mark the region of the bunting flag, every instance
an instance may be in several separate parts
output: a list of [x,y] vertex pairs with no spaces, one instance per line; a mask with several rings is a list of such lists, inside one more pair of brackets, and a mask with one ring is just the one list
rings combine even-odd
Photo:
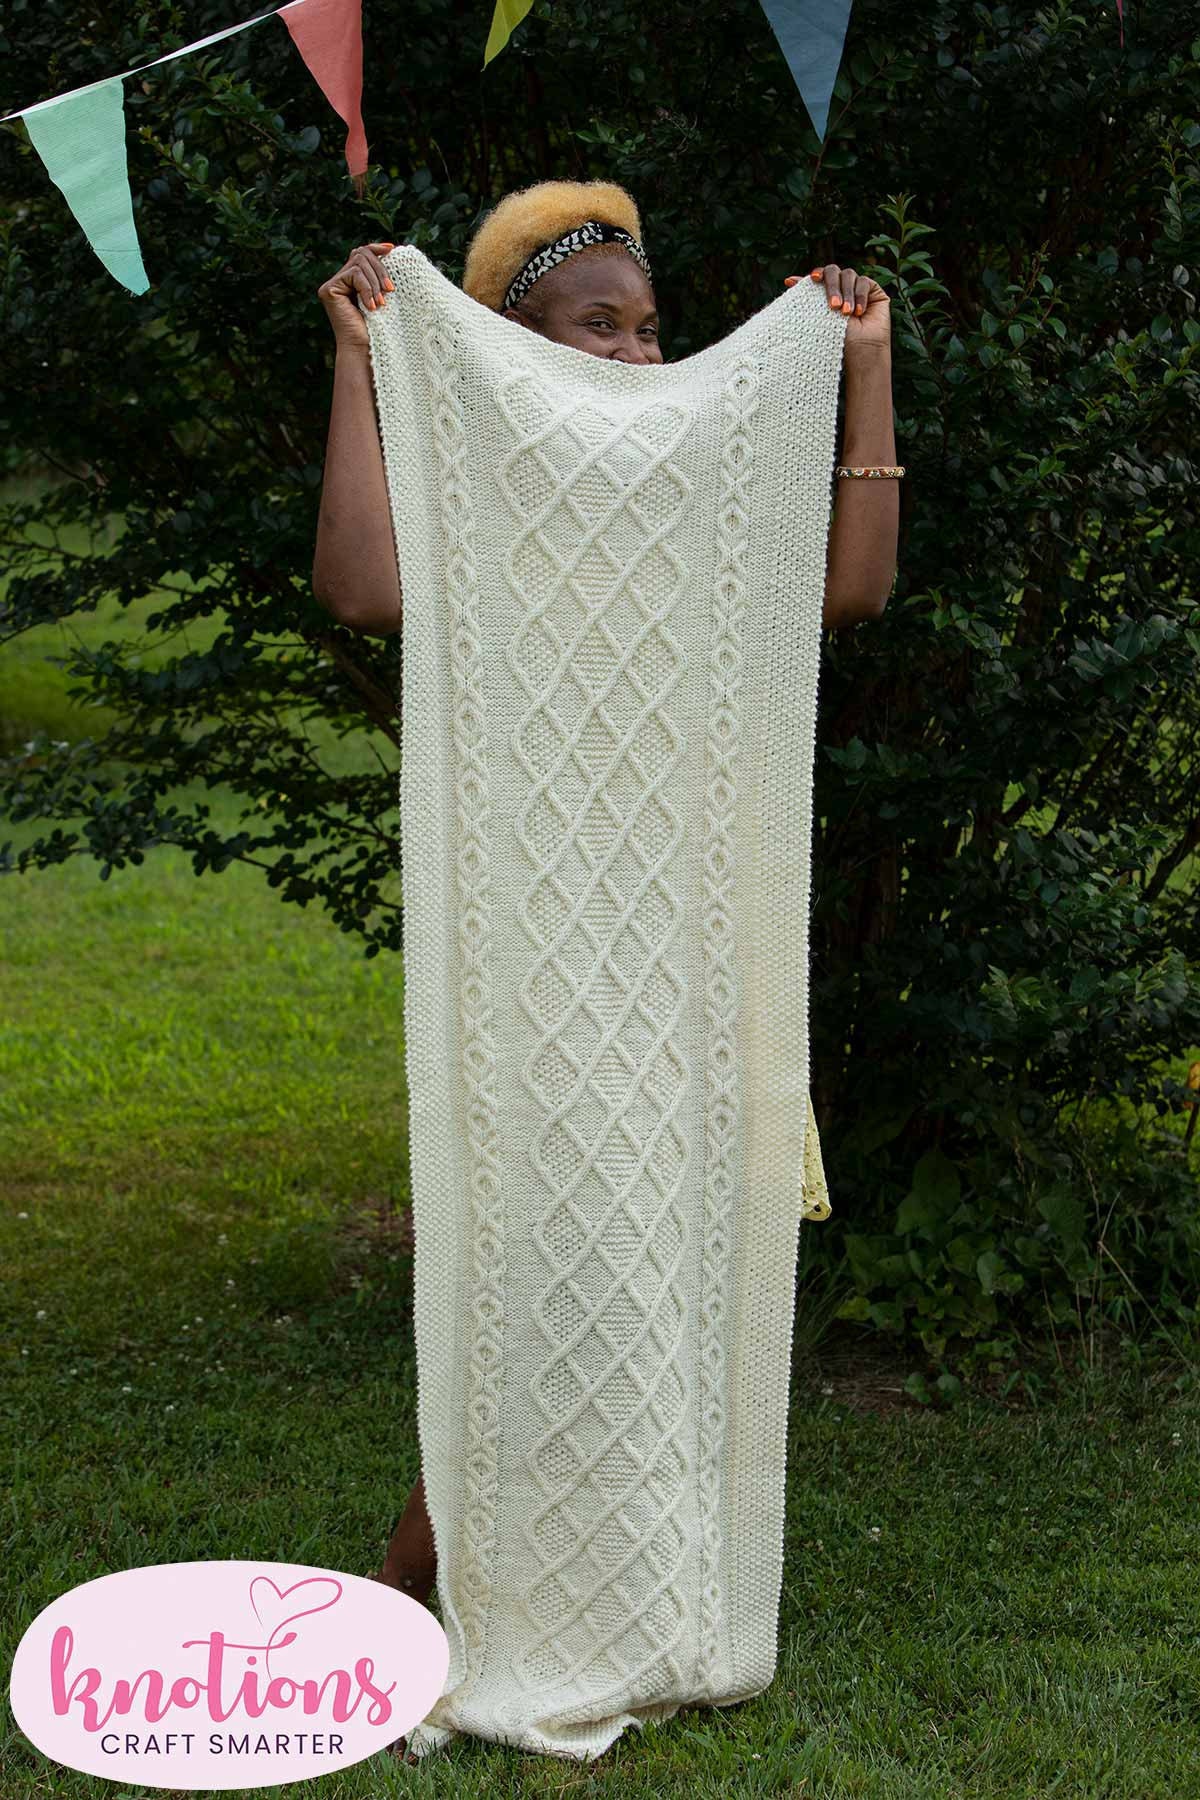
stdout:
[[285,5],[223,29],[133,69],[2,116],[0,122],[22,116],[32,144],[104,267],[136,296],[149,287],[138,242],[129,187],[122,84],[128,76],[192,53],[280,13],[301,57],[331,105],[348,125],[345,156],[359,198],[367,166],[367,144],[361,116],[362,70],[361,0],[288,0]]
[[823,142],[827,130],[829,106],[842,57],[852,0],[762,0],[763,7],[819,139]]
[[127,169],[123,77],[114,76],[26,110],[24,114],[27,132],[52,181],[60,188],[71,211],[104,267],[135,296],[149,287],[135,228]]
[[361,0],[291,0],[278,11],[297,49],[331,106],[348,127],[344,153],[355,185],[356,196],[361,199],[368,159],[367,144],[361,113],[363,66]]
[[484,53],[484,68],[507,44],[512,31],[527,16],[533,0],[495,0],[495,8]]

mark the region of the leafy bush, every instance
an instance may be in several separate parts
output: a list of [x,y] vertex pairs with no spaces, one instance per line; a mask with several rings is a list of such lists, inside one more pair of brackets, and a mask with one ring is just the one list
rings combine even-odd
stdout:
[[[687,355],[775,295],[784,277],[832,260],[872,273],[891,294],[902,513],[898,584],[883,620],[825,638],[818,759],[812,1082],[836,1211],[821,1237],[830,1263],[846,1255],[858,1290],[843,1315],[917,1339],[930,1354],[1002,1355],[1022,1329],[1100,1316],[1129,1334],[1195,1322],[1200,1225],[1179,1080],[1200,1039],[1200,992],[1194,961],[1200,618],[1195,605],[1200,41],[1185,46],[1170,8],[1126,17],[1123,50],[1108,6],[921,8],[856,0],[825,142],[818,143],[756,0],[640,9],[540,0],[499,60],[480,71],[488,9],[385,3],[367,16],[364,114],[375,160],[363,202],[353,200],[337,123],[279,27],[269,23],[125,84],[133,196],[152,290],[135,300],[102,272],[14,124],[0,133],[5,267],[1,436],[63,479],[40,499],[7,507],[4,636],[173,586],[136,636],[74,655],[68,672],[118,719],[106,738],[13,749],[0,778],[0,807],[54,829],[7,864],[36,870],[86,848],[114,867],[168,841],[188,847],[200,874],[270,851],[282,899],[319,902],[373,954],[402,945],[395,785],[397,640],[361,639],[331,623],[308,592],[330,386],[332,340],[314,292],[354,243],[381,236],[417,243],[456,279],[472,224],[503,190],[552,174],[623,181],[641,202],[669,357]],[[212,6],[116,16],[48,0],[3,47],[13,90],[31,98],[120,68],[226,22]],[[373,738],[379,769],[350,779],[323,769],[302,728],[312,714]],[[167,795],[197,777],[245,796],[246,826],[228,837]],[[28,533],[118,521],[115,542],[76,558],[31,547]]]

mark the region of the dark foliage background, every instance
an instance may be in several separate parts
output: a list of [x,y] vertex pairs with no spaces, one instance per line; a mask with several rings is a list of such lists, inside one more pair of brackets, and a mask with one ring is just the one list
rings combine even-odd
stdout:
[[[1106,1318],[1130,1338],[1194,1327],[1200,1271],[1196,1151],[1183,1146],[1182,1075],[1200,1040],[1195,938],[1200,619],[1195,603],[1200,223],[1200,38],[1190,42],[1187,10],[1127,4],[1124,49],[1111,5],[856,4],[824,144],[814,134],[757,0],[638,6],[543,0],[484,72],[485,0],[366,0],[364,113],[373,162],[364,200],[354,200],[337,122],[276,20],[125,82],[131,186],[151,291],[135,299],[103,272],[15,122],[0,130],[3,308],[0,431],[10,466],[53,471],[57,486],[0,512],[7,585],[0,635],[174,584],[138,657],[125,639],[76,658],[80,688],[120,714],[110,735],[61,744],[9,730],[0,809],[48,831],[4,866],[31,872],[87,848],[115,867],[169,842],[187,847],[200,874],[270,851],[282,899],[319,902],[373,954],[398,950],[397,640],[360,638],[334,624],[308,592],[334,350],[315,290],[354,245],[379,236],[417,243],[454,279],[475,220],[505,190],[549,175],[619,179],[639,198],[670,357],[688,355],[774,296],[785,277],[831,260],[872,273],[892,295],[898,450],[905,465],[897,588],[882,621],[825,636],[818,763],[812,1079],[836,1216],[805,1242],[849,1318],[918,1337],[929,1351],[1001,1360],[1024,1329]],[[14,1],[1,46],[11,106],[114,72],[234,21],[238,7]],[[378,769],[350,780],[321,768],[301,729],[313,713],[371,738]],[[246,797],[245,825],[227,837],[169,795],[197,775]],[[109,526],[103,549],[67,557],[30,546],[33,524]],[[180,629],[205,623],[205,648],[178,651]]]

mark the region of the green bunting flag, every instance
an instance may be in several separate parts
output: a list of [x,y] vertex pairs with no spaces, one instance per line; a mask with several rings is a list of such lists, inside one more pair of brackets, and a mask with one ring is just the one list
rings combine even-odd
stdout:
[[70,209],[105,268],[134,295],[144,293],[150,285],[142,260],[134,220],[127,168],[122,76],[114,76],[28,109],[23,115],[27,132],[52,181],[60,188]]

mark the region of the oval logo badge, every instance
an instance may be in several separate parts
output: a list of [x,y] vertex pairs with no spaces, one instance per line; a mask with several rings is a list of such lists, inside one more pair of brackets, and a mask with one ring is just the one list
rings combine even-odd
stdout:
[[441,1694],[449,1663],[449,1645],[440,1623],[422,1604],[372,1579],[291,1563],[210,1560],[145,1566],[107,1574],[60,1595],[33,1620],[17,1647],[10,1682],[11,1708],[22,1731],[43,1754],[76,1770],[151,1787],[212,1790],[277,1785],[350,1767],[389,1746],[424,1718]]

